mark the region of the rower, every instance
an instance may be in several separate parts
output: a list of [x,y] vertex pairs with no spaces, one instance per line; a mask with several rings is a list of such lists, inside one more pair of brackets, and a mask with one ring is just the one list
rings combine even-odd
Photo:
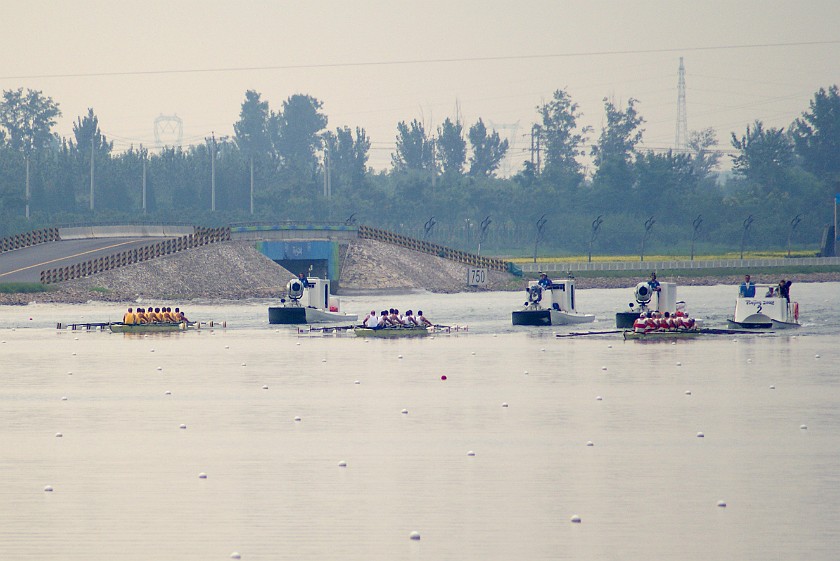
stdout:
[[408,310],[405,315],[403,324],[407,327],[417,327],[418,323],[417,319],[413,315],[413,310]]
[[362,322],[362,326],[372,328],[377,325],[378,322],[375,310],[371,310],[370,314],[365,317]]
[[425,316],[423,314],[422,310],[419,310],[416,319],[418,323],[418,325],[422,326],[429,327],[433,326],[432,322]]
[[643,311],[633,324],[633,331],[637,333],[644,333],[646,330],[646,315]]
[[131,307],[129,307],[123,318],[123,323],[127,325],[133,325],[136,321],[136,317]]

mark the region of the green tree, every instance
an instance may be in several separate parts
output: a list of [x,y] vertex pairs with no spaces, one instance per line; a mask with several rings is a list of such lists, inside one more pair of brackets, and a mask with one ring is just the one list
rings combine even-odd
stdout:
[[247,90],[240,111],[240,118],[234,125],[235,141],[241,152],[249,157],[254,156],[267,155],[271,149],[271,144],[269,134],[269,121],[271,116],[268,101],[261,101],[261,94],[253,90]]
[[837,85],[831,85],[828,90],[821,88],[809,103],[809,111],[804,112],[792,125],[791,132],[796,152],[802,159],[804,168],[822,179],[832,182],[840,181],[840,96]]
[[356,191],[364,185],[371,143],[364,129],[357,127],[355,140],[351,128],[344,127],[336,129],[335,133],[329,132],[325,134],[324,139],[330,160],[330,171],[333,184],[339,187],[336,192],[342,189]]
[[734,132],[731,136],[731,144],[739,153],[732,156],[733,168],[737,173],[751,182],[756,189],[769,193],[779,190],[784,176],[783,171],[793,166],[794,160],[793,145],[785,131],[780,128],[773,128],[765,129],[763,123],[757,119],[752,126],[748,126],[744,134],[739,139]]
[[441,169],[445,175],[454,176],[461,175],[466,161],[466,142],[463,136],[463,125],[459,122],[453,123],[450,118],[447,118],[437,132],[438,136],[436,143],[436,154],[441,164]]
[[582,167],[577,158],[586,154],[582,148],[586,140],[586,136],[591,130],[590,126],[578,129],[577,121],[581,116],[578,105],[572,101],[568,93],[564,90],[556,90],[551,101],[537,107],[541,120],[539,131],[544,157],[544,171],[550,176],[578,179],[582,176]]
[[418,120],[414,119],[409,126],[403,121],[397,124],[398,133],[396,140],[396,151],[392,155],[392,164],[394,171],[401,172],[412,170],[433,170],[434,166],[432,140],[427,137],[424,127]]
[[699,131],[691,131],[688,136],[688,146],[692,155],[692,162],[696,175],[701,179],[708,177],[718,166],[720,157],[720,153],[713,151],[718,142],[716,132],[711,128],[707,128]]
[[87,158],[91,152],[91,148],[94,148],[95,154],[105,156],[109,155],[113,149],[113,142],[108,142],[107,138],[103,135],[99,126],[98,118],[95,114],[93,109],[89,107],[88,114],[83,118],[79,116],[73,126],[73,130],[76,148],[83,157]]
[[635,181],[635,170],[632,165],[636,154],[636,145],[641,141],[643,132],[640,126],[644,121],[634,108],[637,102],[634,98],[629,99],[625,110],[621,110],[607,98],[603,99],[606,115],[606,123],[602,130],[597,144],[592,147],[593,162],[597,168],[593,181],[593,186],[608,206],[622,205],[624,196],[628,193]]
[[0,129],[5,130],[5,142],[11,149],[28,155],[37,150],[45,149],[58,142],[58,138],[52,131],[57,118],[62,115],[58,105],[49,97],[43,95],[41,91],[27,89],[25,93],[22,87],[16,90],[4,90],[2,102],[0,102]]
[[468,135],[472,150],[470,161],[469,175],[473,177],[493,177],[500,164],[507,152],[509,145],[507,140],[502,141],[496,130],[489,134],[481,117],[470,129]]
[[296,94],[289,97],[283,104],[282,111],[272,115],[270,127],[274,132],[274,144],[282,166],[293,178],[302,183],[307,183],[313,180],[319,165],[318,152],[324,147],[321,134],[327,125],[328,119],[322,112],[323,102],[309,95]]

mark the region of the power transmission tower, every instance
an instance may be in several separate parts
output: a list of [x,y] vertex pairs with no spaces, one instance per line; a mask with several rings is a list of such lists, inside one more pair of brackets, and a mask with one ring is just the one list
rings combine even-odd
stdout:
[[183,139],[183,122],[181,118],[176,115],[167,116],[163,115],[159,115],[154,121],[154,134],[157,147],[161,148],[164,146],[180,146]]
[[680,57],[678,84],[677,119],[676,125],[675,146],[676,150],[685,150],[688,146],[688,131],[687,124],[686,101],[685,70],[683,57]]

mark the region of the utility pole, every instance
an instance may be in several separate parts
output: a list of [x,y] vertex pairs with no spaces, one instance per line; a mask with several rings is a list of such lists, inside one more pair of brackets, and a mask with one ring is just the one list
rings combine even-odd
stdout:
[[90,167],[90,210],[93,211],[95,207],[94,200],[94,162],[95,140],[96,127],[94,126],[92,131],[91,144]]
[[214,133],[212,133],[211,165],[211,211],[215,212],[216,208],[215,195],[215,171],[216,149],[216,142]]
[[31,196],[30,185],[30,158],[28,154],[25,157],[26,174],[25,177],[25,197],[26,201],[25,212],[25,216],[27,220],[30,218],[30,200]]
[[680,58],[678,81],[678,88],[677,117],[675,141],[675,148],[678,150],[685,150],[688,146],[688,141],[686,103],[685,66],[684,68],[683,57]]
[[331,199],[331,168],[330,161],[329,148],[325,145],[324,156],[324,177],[323,196],[327,199]]
[[535,175],[540,175],[541,164],[540,145],[541,127],[535,124],[532,128],[531,133],[531,162],[534,167]]
[[142,144],[141,146],[142,170],[142,206],[143,214],[146,214],[147,210],[147,163],[146,158],[142,150]]
[[250,157],[250,214],[253,215],[254,213],[254,159],[253,154]]

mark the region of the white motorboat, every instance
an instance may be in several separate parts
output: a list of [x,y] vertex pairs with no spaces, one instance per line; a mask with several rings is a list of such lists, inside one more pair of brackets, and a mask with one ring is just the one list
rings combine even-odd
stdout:
[[574,278],[569,278],[551,282],[548,286],[542,287],[538,281],[530,281],[526,290],[527,298],[523,309],[512,312],[512,321],[513,325],[541,326],[586,323],[594,321],[595,315],[578,312],[575,307],[575,282]]
[[287,285],[287,291],[286,298],[281,298],[281,306],[275,307],[269,307],[269,324],[304,324],[319,323],[356,322],[359,317],[355,314],[349,314],[339,311],[340,302],[338,298],[330,295],[330,280],[314,277],[307,277],[303,279],[291,279]]
[[[648,282],[644,281],[637,284],[634,291],[635,304],[631,302],[628,311],[616,313],[616,328],[633,330],[635,320],[639,318],[641,313],[648,313],[654,311],[662,313],[668,312],[671,316],[687,316],[685,302],[676,300],[677,290],[677,283],[661,282],[658,291],[653,290]],[[700,325],[703,321],[695,317],[696,325]]]
[[728,320],[729,327],[744,329],[779,329],[800,327],[798,302],[791,302],[785,297],[779,295],[776,286],[767,284],[755,284],[756,296],[745,296],[739,292],[735,308],[734,317]]

